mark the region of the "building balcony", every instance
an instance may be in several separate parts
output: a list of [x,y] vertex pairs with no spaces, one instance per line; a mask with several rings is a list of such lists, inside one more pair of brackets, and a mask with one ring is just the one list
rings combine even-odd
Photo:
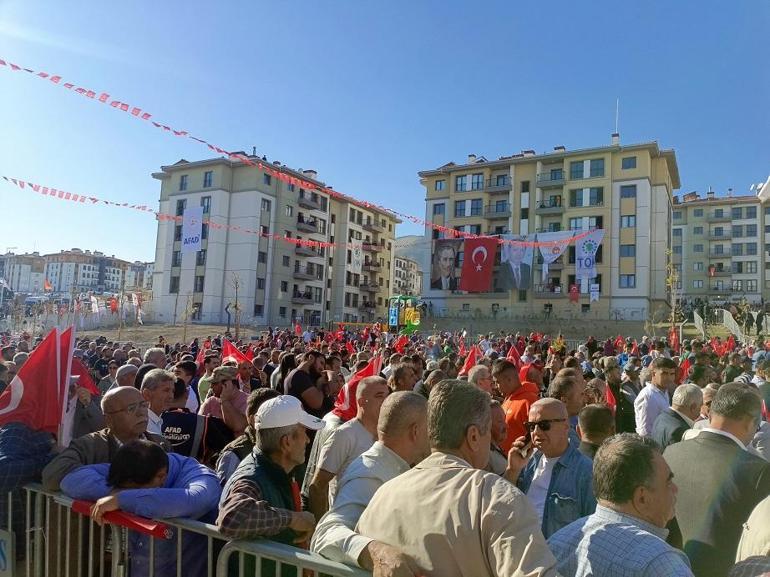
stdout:
[[321,205],[320,200],[317,196],[314,200],[310,195],[299,193],[297,202],[299,206],[305,208],[313,210],[321,210]]
[[718,252],[712,251],[710,252],[709,253],[709,259],[713,260],[726,259],[730,259],[732,255],[728,252]]
[[509,192],[511,189],[511,181],[510,177],[506,176],[504,177],[496,178],[487,180],[485,190],[489,193],[498,193]]
[[563,214],[565,209],[563,205],[561,196],[556,196],[538,202],[534,212],[539,215],[556,215]]
[[488,229],[485,233],[485,235],[489,236],[496,235],[501,235],[510,234],[510,231],[506,228],[502,230],[492,229]]
[[302,256],[315,257],[319,257],[320,255],[316,250],[308,246],[296,245],[294,251],[296,255]]
[[733,274],[731,270],[729,269],[724,269],[720,270],[715,270],[713,273],[709,272],[709,276],[716,277],[729,277]]
[[300,280],[318,280],[316,273],[307,269],[295,268],[293,274],[293,278]]
[[719,234],[709,233],[708,238],[709,241],[728,241],[732,239],[732,234],[730,233],[725,233]]
[[536,186],[540,188],[563,187],[565,183],[565,175],[563,170],[555,170],[549,173],[545,173],[537,174],[536,182]]
[[317,221],[313,220],[307,220],[309,221],[301,220],[297,220],[297,229],[301,231],[313,233],[318,233],[318,225]]
[[305,293],[294,293],[291,300],[293,304],[303,305],[312,304],[313,302],[313,298],[311,292]]
[[376,233],[383,233],[386,229],[376,220],[368,220],[362,225],[365,230]]
[[721,287],[715,286],[710,286],[708,289],[709,293],[713,293],[715,294],[720,293],[724,294],[730,292],[732,292],[732,288],[728,286]]
[[364,302],[360,304],[359,303],[358,309],[363,312],[373,312],[377,308],[376,307],[375,303],[371,302]]
[[359,289],[363,290],[364,291],[372,293],[376,293],[378,291],[379,287],[378,285],[371,283],[366,282],[366,283],[363,282],[359,284]]
[[369,261],[365,261],[362,266],[362,270],[367,271],[374,272],[378,272],[381,268],[382,267],[378,263]]
[[567,298],[569,295],[565,287],[557,286],[550,287],[546,285],[536,285],[534,292],[534,299],[545,299],[549,300],[554,299],[560,299]]
[[494,219],[509,218],[511,215],[511,211],[510,206],[507,202],[504,206],[492,205],[485,206],[484,217],[490,219]]
[[732,219],[730,212],[724,212],[720,213],[712,212],[707,215],[707,220],[709,223],[718,222],[730,222]]
[[365,251],[372,252],[378,252],[384,248],[380,245],[375,243],[363,243],[361,248]]

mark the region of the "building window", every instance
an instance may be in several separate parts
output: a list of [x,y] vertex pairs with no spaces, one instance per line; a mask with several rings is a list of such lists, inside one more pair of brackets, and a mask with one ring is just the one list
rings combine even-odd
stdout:
[[287,292],[288,290],[288,282],[286,281],[281,281],[280,284],[280,291],[283,292]]
[[213,178],[213,171],[205,171],[204,173],[203,184],[203,188],[207,188],[212,186]]
[[206,262],[207,251],[205,249],[198,251],[196,254],[196,265],[199,266],[203,266],[207,263]]
[[743,212],[742,207],[733,207],[731,211],[731,215],[733,219],[739,219],[743,218]]
[[260,234],[264,236],[266,236],[270,234],[270,229],[268,225],[261,225],[260,228]]
[[693,252],[700,253],[702,253],[704,250],[704,245],[702,244],[695,244],[693,247]]
[[703,233],[703,227],[701,226],[696,226],[695,228],[694,226],[693,233],[695,235],[702,235]]
[[472,199],[471,202],[471,216],[479,216],[482,214],[482,210],[483,206],[482,199]]
[[182,233],[182,225],[175,225],[174,232],[174,241],[181,241]]
[[433,205],[433,214],[436,215],[441,215],[445,214],[445,204],[443,203],[438,203]]
[[693,288],[700,289],[702,289],[704,285],[704,281],[702,280],[694,280],[693,283]]
[[529,209],[530,208],[523,208],[521,209],[520,210],[520,219],[523,220],[528,219]]
[[463,200],[461,201],[455,201],[455,212],[454,216],[457,217],[464,217],[465,215],[465,201]]
[[268,174],[264,174],[263,177],[263,183],[268,186],[272,184],[272,176]]
[[264,306],[261,304],[255,304],[254,309],[254,315],[257,316],[262,316],[264,312]]
[[634,169],[637,167],[637,156],[631,156],[629,157],[623,157],[621,161],[621,167],[623,170]]
[[266,263],[267,261],[267,253],[264,251],[259,251],[258,254],[258,262],[261,263]]
[[291,205],[286,205],[285,210],[285,216],[290,217],[294,216],[293,215],[293,206]]
[[681,220],[682,216],[682,211],[673,211],[672,216],[674,220]]
[[476,173],[471,175],[471,190],[479,190],[483,189],[484,185],[484,177],[482,173]]
[[672,235],[675,237],[682,237],[682,229],[680,228],[674,228],[672,231]]
[[636,288],[636,274],[620,274],[620,288]]
[[181,200],[177,200],[176,207],[176,216],[182,216],[186,207],[186,199],[179,199]]
[[286,255],[285,254],[282,258],[282,263],[284,267],[289,267],[290,265],[290,257]]
[[204,281],[205,277],[198,275],[200,276],[195,276],[194,283],[194,292],[201,293],[204,291]]
[[693,213],[694,217],[699,218],[703,217],[704,212],[702,208],[696,208],[698,209],[694,209]]
[[521,182],[521,193],[529,193],[530,191],[530,181],[526,180]]
[[620,198],[636,198],[637,192],[636,185],[622,185],[620,188]]
[[[620,257],[636,257],[636,245],[627,244],[625,245],[620,245]],[[677,248],[682,248],[680,247],[674,247]]]
[[201,198],[201,207],[203,208],[203,212],[205,213],[209,213],[211,208],[211,197],[209,196],[205,196]]
[[746,270],[745,272],[748,274],[756,274],[757,272],[757,262],[753,261],[744,262]]
[[188,175],[181,175],[180,178],[179,190],[182,191],[186,191],[188,187]]
[[746,207],[746,218],[749,219],[753,219],[757,217],[757,210],[755,206],[750,206]]
[[268,199],[262,199],[261,202],[261,210],[264,212],[270,212],[271,208],[271,201]]
[[737,256],[741,256],[744,254],[743,249],[743,244],[738,243],[734,243],[732,246],[732,255]]
[[179,292],[179,288],[180,278],[179,276],[171,276],[170,279],[169,293],[170,293],[174,294]]
[[747,280],[746,281],[746,291],[749,292],[757,292],[757,280],[755,279],[749,279]]
[[286,317],[287,309],[286,307],[279,307],[279,315],[281,318],[285,318]]
[[604,177],[604,158],[599,159],[594,159],[590,160],[590,177]]
[[436,180],[434,184],[434,190],[437,191],[443,191],[445,188],[445,180],[441,179],[440,180]]
[[456,192],[463,192],[467,190],[467,174],[462,176],[457,176],[455,180],[455,188]]
[[744,254],[751,256],[757,255],[757,243],[753,242],[749,242],[751,243],[746,243],[746,253]]
[[172,254],[172,267],[176,267],[181,266],[181,251],[173,251]]
[[696,272],[702,272],[704,269],[704,263],[702,262],[694,262],[693,265],[693,270]]
[[756,237],[757,235],[757,225],[755,224],[747,224],[745,228],[746,233],[746,237]]
[[[201,232],[201,239],[204,240],[208,238],[209,227],[208,223],[203,222]],[[181,228],[180,230],[180,241],[181,239]]]
[[263,278],[257,278],[257,289],[260,290],[264,290],[265,286],[265,279]]
[[636,215],[627,215],[625,216],[620,216],[621,220],[620,224],[621,228],[631,228],[636,227]]

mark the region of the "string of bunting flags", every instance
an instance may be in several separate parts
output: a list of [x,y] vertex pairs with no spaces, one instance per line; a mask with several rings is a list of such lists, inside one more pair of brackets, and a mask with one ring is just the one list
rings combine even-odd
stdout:
[[[320,186],[316,183],[287,174],[256,158],[252,158],[241,152],[230,152],[204,139],[192,135],[189,131],[177,129],[153,120],[152,114],[138,107],[111,97],[109,93],[96,91],[76,85],[70,82],[64,82],[62,76],[21,66],[0,58],[0,66],[15,72],[22,71],[66,89],[87,98],[128,114],[132,117],[150,124],[154,127],[167,133],[182,138],[187,138],[204,145],[212,151],[261,170],[273,177],[286,183],[318,191],[367,209],[375,209],[441,232],[448,238],[467,238],[471,239],[488,238],[484,236],[457,230],[447,227],[373,203],[357,199],[328,187]],[[563,241],[550,241],[545,245],[524,241],[498,238],[498,244],[530,246],[554,246]],[[213,227],[227,227],[227,225],[209,223]],[[241,229],[241,232],[260,233]],[[278,240],[289,240],[286,236]],[[323,246],[323,242],[313,246]],[[92,198],[87,196],[83,202]],[[234,227],[234,231],[242,227]],[[147,212],[154,212],[148,208]]]
[[[63,190],[3,175],[0,176],[6,181],[23,190],[31,190],[44,196],[64,201],[92,205],[104,205],[133,210],[153,215],[160,221],[172,221],[182,224],[184,216],[158,212],[143,204],[133,204],[126,202],[111,201],[93,196],[68,192]],[[301,239],[255,230],[240,226],[217,223],[209,219],[202,219],[201,223],[217,230],[228,230],[268,238],[298,246],[313,248],[341,248],[352,244]],[[579,233],[559,241],[528,241],[520,240],[512,241],[506,238],[475,236],[473,238],[489,238],[500,244],[511,242],[526,246],[550,246],[561,243],[566,244],[577,241],[591,232]]]

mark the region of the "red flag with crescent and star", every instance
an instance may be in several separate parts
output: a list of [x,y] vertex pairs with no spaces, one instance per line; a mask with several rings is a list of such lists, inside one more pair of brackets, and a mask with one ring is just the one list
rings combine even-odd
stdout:
[[487,292],[490,288],[498,241],[494,238],[466,238],[464,242],[464,257],[459,287],[462,291],[473,292]]

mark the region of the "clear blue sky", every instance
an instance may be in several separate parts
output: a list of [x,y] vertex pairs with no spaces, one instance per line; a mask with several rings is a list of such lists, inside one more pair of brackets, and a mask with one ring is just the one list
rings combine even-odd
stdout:
[[[474,153],[492,158],[530,148],[542,152],[560,144],[572,149],[609,143],[617,96],[621,101],[620,130],[623,143],[654,140],[677,151],[683,191],[713,189],[747,194],[750,183],[765,181],[770,170],[770,80],[767,33],[770,22],[770,2],[755,0],[729,2],[708,0],[627,2],[618,0],[497,2],[387,0],[256,2],[132,2],[116,3],[0,0],[0,57],[34,69],[55,72],[80,85],[112,94],[153,113],[156,119],[187,130],[231,150],[256,150],[293,167],[316,168],[320,177],[339,190],[422,217],[425,197],[416,173]],[[187,140],[167,136],[122,114],[30,76],[0,69],[0,173],[109,199],[156,204],[159,187],[149,174],[163,164],[208,157],[207,150]],[[101,250],[128,259],[154,259],[155,220],[117,208],[74,206],[32,195],[0,181],[0,252],[13,245],[20,251],[52,252],[72,247]],[[415,225],[401,225],[399,235],[422,232]]]

